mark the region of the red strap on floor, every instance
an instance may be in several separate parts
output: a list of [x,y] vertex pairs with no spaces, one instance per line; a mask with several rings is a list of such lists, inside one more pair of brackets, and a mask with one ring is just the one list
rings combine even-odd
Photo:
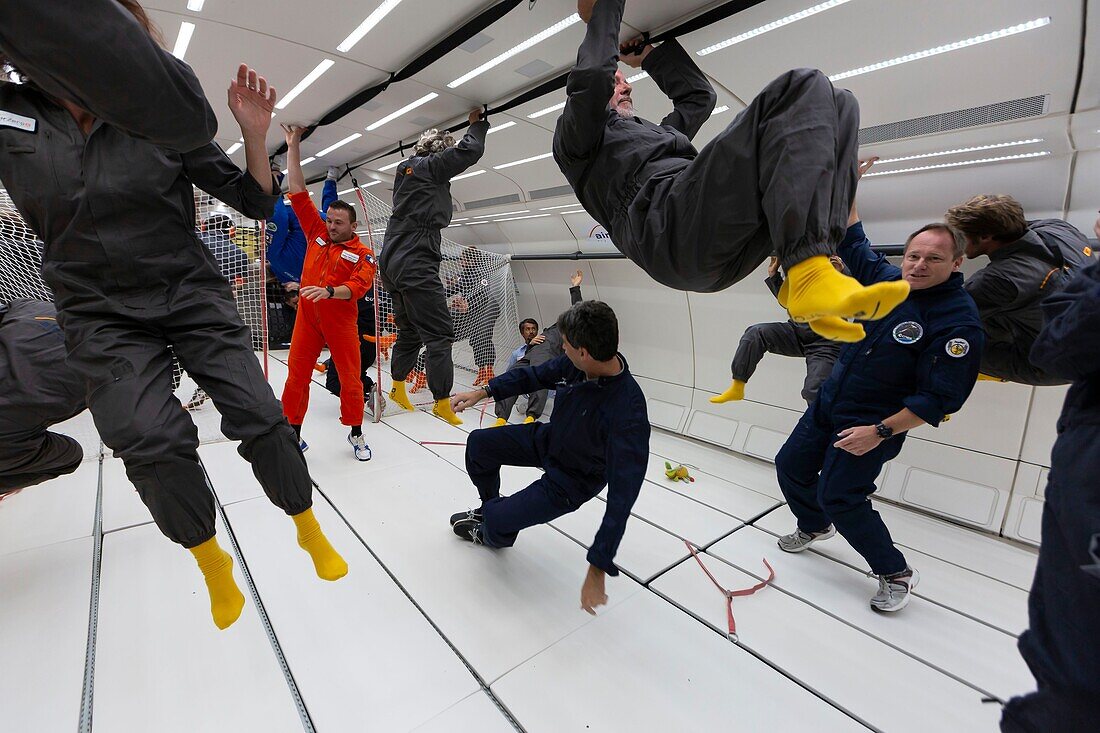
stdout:
[[731,591],[721,586],[699,557],[692,543],[685,540],[686,545],[694,558],[710,580],[726,599],[727,603],[728,637],[733,641],[737,641],[736,625],[732,605],[733,597],[742,597],[752,595],[770,584],[775,576],[775,571],[765,558],[762,558],[763,563],[770,572],[767,579],[749,588]]

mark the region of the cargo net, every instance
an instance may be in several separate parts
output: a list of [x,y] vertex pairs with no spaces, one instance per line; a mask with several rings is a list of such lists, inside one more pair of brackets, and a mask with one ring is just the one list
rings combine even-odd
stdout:
[[[506,370],[511,355],[521,344],[518,326],[517,291],[508,256],[458,244],[444,237],[442,241],[440,274],[454,326],[453,358],[455,370],[454,392],[463,391],[482,384]],[[390,354],[397,337],[392,300],[376,277],[375,288],[376,334],[364,334],[373,338],[378,350],[371,381],[375,383],[375,399],[367,399],[369,409],[380,394],[385,395],[391,387]],[[360,237],[379,256],[384,248],[386,226],[391,212],[389,205],[360,188],[353,200],[359,215]],[[423,350],[416,367],[406,380],[413,404],[421,409],[430,409],[434,399],[426,386]],[[396,405],[387,405],[374,419],[402,412]]]
[[[196,232],[214,255],[220,269],[228,281],[242,319],[251,330],[253,347],[261,361],[266,361],[268,292],[264,248],[258,245],[263,239],[263,224],[243,217],[223,203],[195,188]],[[43,244],[25,223],[6,190],[0,188],[0,304],[22,297],[52,301],[53,295],[42,279],[40,272],[43,254]],[[191,412],[203,442],[223,440],[218,424],[220,419],[210,401],[173,358],[173,382],[176,396]],[[274,287],[276,306],[283,307],[277,283]],[[74,420],[86,419],[91,424],[86,413]]]

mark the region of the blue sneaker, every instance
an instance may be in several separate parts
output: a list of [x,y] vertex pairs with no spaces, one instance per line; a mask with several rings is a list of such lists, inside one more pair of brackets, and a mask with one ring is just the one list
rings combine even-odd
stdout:
[[358,461],[369,461],[372,457],[372,452],[363,435],[361,434],[357,436],[349,434],[347,440],[352,445],[355,457]]
[[299,446],[300,452],[304,453],[308,450],[309,446],[304,440],[305,439],[300,439]]

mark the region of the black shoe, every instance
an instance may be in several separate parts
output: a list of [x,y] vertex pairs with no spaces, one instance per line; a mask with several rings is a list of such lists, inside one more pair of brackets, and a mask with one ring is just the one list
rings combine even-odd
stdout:
[[482,525],[481,521],[471,518],[461,519],[452,526],[454,533],[460,538],[478,545],[483,544],[482,535]]
[[483,521],[482,509],[478,508],[479,509],[471,509],[451,515],[450,520],[450,525],[453,527],[458,522],[462,520],[471,519],[479,522]]

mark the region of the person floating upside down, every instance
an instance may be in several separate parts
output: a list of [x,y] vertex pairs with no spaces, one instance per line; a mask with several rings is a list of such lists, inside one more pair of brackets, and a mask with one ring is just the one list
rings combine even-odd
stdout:
[[[712,86],[677,40],[636,50],[636,41],[618,45],[625,0],[579,0],[578,13],[589,25],[567,84],[567,103],[554,132],[553,156],[588,213],[609,232],[616,247],[660,283],[678,290],[705,292],[721,291],[750,274],[775,250],[788,279],[779,299],[794,321],[807,323],[819,334],[833,340],[853,342],[864,338],[864,326],[845,319],[879,320],[908,297],[909,285],[902,280],[864,285],[836,271],[829,260],[843,238],[856,188],[859,106],[851,92],[836,89],[820,70],[792,69],[769,84],[733,122],[700,151],[690,142],[712,113],[717,98]],[[619,59],[632,68],[643,68],[673,102],[674,110],[657,125],[634,114],[631,85],[617,68]]]

